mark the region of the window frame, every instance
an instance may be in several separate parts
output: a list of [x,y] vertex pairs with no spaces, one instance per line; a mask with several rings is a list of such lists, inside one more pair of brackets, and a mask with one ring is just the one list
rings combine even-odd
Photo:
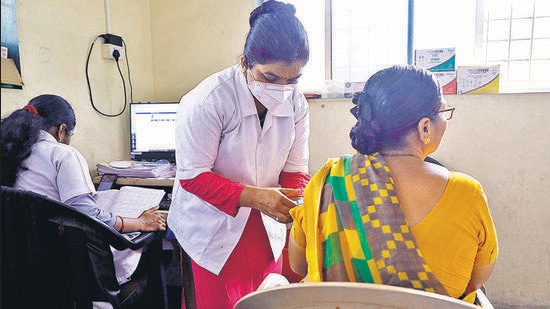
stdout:
[[[550,61],[550,55],[546,58],[541,59],[533,58],[534,32],[535,18],[550,18],[550,16],[535,16],[536,12],[533,7],[531,19],[531,36],[530,41],[531,47],[529,61],[530,65],[529,74],[529,79],[521,81],[504,78],[509,75],[511,52],[507,53],[508,59],[507,66],[501,66],[500,71],[500,86],[499,93],[517,93],[550,92],[550,81],[542,80],[534,80],[534,73],[532,69],[533,62],[542,61]],[[480,66],[497,64],[488,60],[489,28],[489,17],[485,10],[490,0],[476,0],[475,9],[475,23],[474,56]],[[333,54],[333,33],[332,29],[333,23],[332,6],[333,0],[323,0],[324,4],[324,55],[324,72],[325,80],[333,80],[334,64],[332,60]],[[402,63],[414,64],[415,40],[414,42],[415,8],[415,0],[407,0],[407,40],[406,61]],[[512,31],[509,31],[509,35],[508,46],[518,39],[512,39]],[[513,0],[505,4],[510,6],[510,10],[513,10]],[[542,0],[531,0],[534,8],[537,2]],[[510,21],[513,17],[513,13],[509,13]],[[449,46],[433,46],[433,48],[447,47]],[[463,64],[457,62],[457,66],[462,66]]]

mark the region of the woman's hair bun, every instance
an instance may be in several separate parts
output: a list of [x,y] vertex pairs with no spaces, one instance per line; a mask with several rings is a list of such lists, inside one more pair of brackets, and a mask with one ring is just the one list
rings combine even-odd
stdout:
[[373,118],[372,111],[372,107],[369,99],[369,95],[362,91],[354,93],[352,99],[352,103],[356,105],[352,109],[352,113],[357,119],[361,118],[364,121],[369,121]]
[[259,16],[263,14],[275,13],[276,14],[285,14],[294,15],[296,11],[295,6],[289,3],[285,3],[273,0],[270,0],[263,3],[251,12],[249,19],[249,23],[251,27]]

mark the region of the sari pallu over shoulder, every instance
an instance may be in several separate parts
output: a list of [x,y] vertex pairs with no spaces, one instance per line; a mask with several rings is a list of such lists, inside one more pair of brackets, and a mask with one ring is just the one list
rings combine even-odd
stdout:
[[394,188],[394,182],[382,157],[377,153],[371,155],[358,154],[329,160],[314,176],[308,185],[304,199],[303,209],[294,211],[302,211],[301,220],[295,223],[300,224],[306,236],[306,257],[308,265],[308,280],[313,282],[324,281],[343,281],[375,283],[405,287],[448,295],[446,291],[425,262],[407,223]]

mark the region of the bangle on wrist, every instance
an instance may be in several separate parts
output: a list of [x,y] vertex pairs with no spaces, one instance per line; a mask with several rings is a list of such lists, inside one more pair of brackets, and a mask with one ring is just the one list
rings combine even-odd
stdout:
[[123,217],[119,216],[117,217],[120,218],[121,222],[120,229],[119,228],[119,233],[123,233],[124,226],[124,222]]

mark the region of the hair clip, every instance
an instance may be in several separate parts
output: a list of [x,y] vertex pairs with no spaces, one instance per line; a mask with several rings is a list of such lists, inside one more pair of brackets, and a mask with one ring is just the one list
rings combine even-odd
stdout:
[[35,106],[27,104],[28,105],[26,105],[21,109],[24,109],[28,111],[30,114],[31,112],[32,117],[36,117],[38,114],[38,112]]

